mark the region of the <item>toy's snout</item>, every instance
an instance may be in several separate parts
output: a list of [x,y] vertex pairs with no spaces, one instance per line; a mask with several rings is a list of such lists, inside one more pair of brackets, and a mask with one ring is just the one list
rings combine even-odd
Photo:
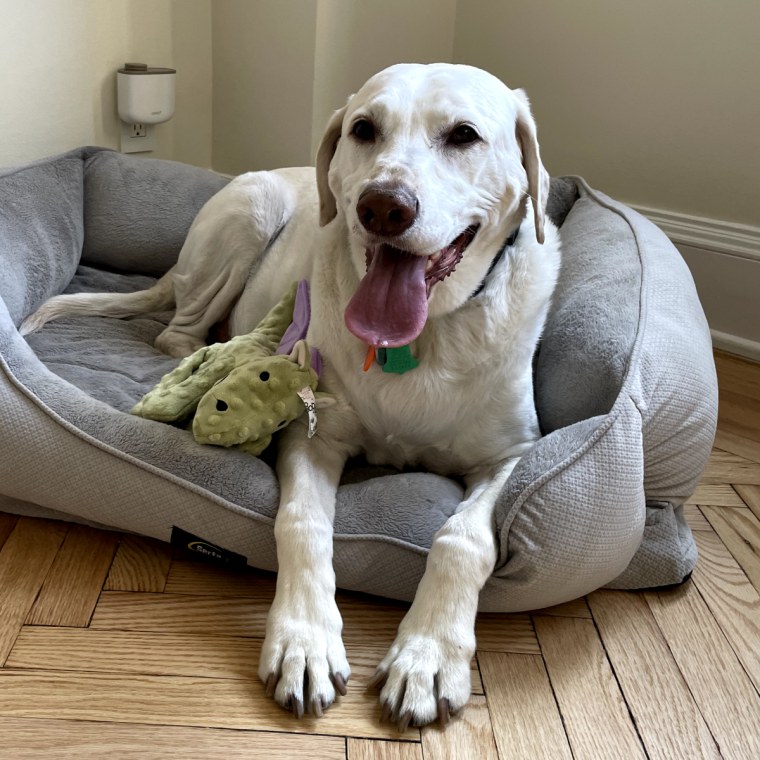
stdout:
[[287,356],[275,356],[237,368],[211,388],[199,403],[193,423],[193,434],[198,442],[226,446],[231,446],[266,439],[305,411],[304,404],[296,393],[305,386],[314,383],[315,377],[312,370],[301,366]]

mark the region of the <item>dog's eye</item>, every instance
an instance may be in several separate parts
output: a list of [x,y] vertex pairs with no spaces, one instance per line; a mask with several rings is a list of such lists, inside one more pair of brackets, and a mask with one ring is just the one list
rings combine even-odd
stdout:
[[375,125],[370,121],[366,119],[358,119],[353,125],[351,131],[352,136],[361,142],[374,142],[376,135]]
[[465,146],[476,142],[481,139],[475,128],[468,124],[459,124],[450,131],[446,137],[446,144],[450,146]]

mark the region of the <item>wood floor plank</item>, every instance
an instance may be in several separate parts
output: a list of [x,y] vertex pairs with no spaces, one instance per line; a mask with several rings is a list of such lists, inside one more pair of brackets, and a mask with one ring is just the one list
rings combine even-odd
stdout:
[[748,431],[745,427],[737,428],[724,420],[718,430],[715,439],[715,445],[719,448],[755,462],[760,462],[760,443],[758,439],[760,432],[751,437],[747,437]]
[[347,760],[423,760],[422,750],[419,744],[407,742],[374,741],[366,739],[349,738],[347,744],[347,751],[346,756]]
[[435,760],[498,760],[498,753],[495,744],[487,702],[483,696],[472,699],[465,709],[444,728],[429,726],[422,730],[422,743],[423,757]]
[[171,562],[172,551],[169,544],[147,537],[126,534],[122,537],[103,590],[145,592],[164,592]]
[[7,667],[18,669],[58,670],[153,675],[169,675],[223,678],[255,679],[261,644],[260,640],[251,638],[179,634],[26,626],[21,631],[6,663]]
[[338,599],[338,606],[343,619],[343,638],[346,643],[361,642],[368,646],[386,649],[392,644],[396,636],[398,627],[405,613],[405,609],[392,604],[386,605],[380,602],[373,603],[362,600],[344,600]]
[[554,760],[571,759],[572,755],[542,658],[537,655],[482,653],[478,657],[487,698],[495,740],[501,757],[517,760]]
[[711,532],[695,536],[699,552],[699,559],[692,578],[713,615],[756,688],[760,691],[760,594],[749,582],[744,572],[718,536]]
[[760,519],[760,486],[754,485],[737,485],[736,490],[742,500],[758,519]]
[[27,618],[27,624],[34,625],[67,626],[84,627],[88,624],[111,565],[119,540],[119,533],[100,530],[82,525],[72,524],[46,578],[39,595]]
[[720,386],[726,389],[745,396],[751,399],[760,400],[760,364],[748,359],[721,351],[715,351],[714,356],[716,368],[720,379]]
[[[593,621],[569,618],[535,617],[534,622],[551,683],[555,693],[575,760],[586,758],[593,760],[603,757],[645,758],[645,754],[596,631]],[[486,678],[485,687],[488,695],[488,682]]]
[[33,605],[64,538],[67,528],[66,524],[21,517],[0,551],[0,666],[3,665],[24,621]]
[[745,438],[757,440],[758,435],[757,431],[760,430],[760,400],[750,397],[743,393],[736,392],[725,387],[720,388],[718,418],[719,426],[723,429],[728,429],[735,434]]
[[760,485],[760,463],[754,462],[741,456],[715,449],[711,455],[701,480],[701,484],[737,484]]
[[535,611],[533,614],[538,615],[544,615],[566,617],[592,618],[592,616],[585,598],[581,598],[564,603]]
[[1,549],[8,537],[15,527],[18,520],[18,516],[0,512],[0,549]]
[[526,654],[538,654],[540,651],[530,615],[516,614],[508,614],[482,613],[477,616],[475,629],[478,651],[484,651]]
[[292,760],[295,756],[313,760],[345,760],[345,743],[342,737],[314,736],[252,731],[134,724],[113,724],[89,721],[0,718],[1,757],[16,760],[102,760],[107,757],[122,760],[186,760],[189,756],[208,760],[249,760],[254,757],[270,760]]
[[664,591],[645,592],[645,597],[658,625],[706,723],[717,743],[723,757],[753,760],[760,755],[760,699],[750,680],[693,582],[688,582],[677,588]]
[[684,507],[684,515],[686,520],[692,531],[705,531],[712,532],[713,528],[709,523],[704,515],[696,504],[686,504]]
[[318,720],[305,715],[300,721],[265,696],[263,684],[256,680],[221,679],[207,678],[2,669],[0,673],[0,717],[74,720],[245,729],[340,736],[419,740],[419,730],[410,728],[401,736],[396,727],[379,721],[380,709],[376,696],[354,681],[349,682],[348,692]]
[[600,633],[602,641],[650,759],[677,760],[684,758],[720,758],[720,753],[672,656],[665,640],[644,598],[640,595],[624,592],[603,590],[589,595],[589,603]]
[[248,597],[272,600],[274,595],[276,580],[276,576],[251,569],[236,571],[216,566],[208,562],[174,560],[169,571],[164,591],[167,593]]
[[740,565],[755,588],[760,590],[760,521],[748,508],[726,508],[702,507],[701,510],[722,541]]
[[740,497],[730,484],[700,484],[696,489],[694,493],[686,504],[693,505],[704,505],[740,507],[744,505]]
[[268,605],[244,598],[217,598],[203,595],[118,592],[104,591],[95,609],[90,625],[94,629],[137,631],[152,631],[160,633],[192,633],[227,636],[264,636]]

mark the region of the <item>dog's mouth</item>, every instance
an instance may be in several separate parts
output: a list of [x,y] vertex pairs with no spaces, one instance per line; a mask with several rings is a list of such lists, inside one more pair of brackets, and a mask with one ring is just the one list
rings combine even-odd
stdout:
[[367,271],[345,311],[345,322],[350,332],[369,346],[394,347],[408,345],[421,333],[427,319],[428,309],[427,300],[434,285],[449,276],[460,262],[464,252],[476,235],[478,226],[471,226],[458,235],[449,245],[427,256],[411,253],[386,244],[366,249]]

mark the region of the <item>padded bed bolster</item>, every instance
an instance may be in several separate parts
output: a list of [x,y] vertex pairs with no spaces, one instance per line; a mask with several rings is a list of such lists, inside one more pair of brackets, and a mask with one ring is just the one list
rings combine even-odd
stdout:
[[80,151],[74,151],[53,161],[45,160],[23,167],[0,171],[2,190],[0,206],[0,293],[15,326],[48,298],[61,292],[72,278],[80,258],[84,236],[84,225],[82,213],[83,183],[83,165]]
[[176,261],[190,225],[200,209],[209,198],[229,182],[228,178],[185,164],[168,160],[129,161],[115,151],[99,150],[86,158],[84,170],[84,212],[86,219],[86,233],[82,253],[82,263],[95,267],[113,268],[116,262],[120,271],[159,276],[166,272]]
[[506,489],[506,497],[499,506],[496,522],[500,527],[500,558],[492,580],[510,601],[510,610],[525,610],[548,606],[581,596],[613,580],[625,570],[641,543],[646,515],[641,450],[641,416],[631,400],[623,397],[610,414],[586,420],[558,430],[541,439],[518,465]]

